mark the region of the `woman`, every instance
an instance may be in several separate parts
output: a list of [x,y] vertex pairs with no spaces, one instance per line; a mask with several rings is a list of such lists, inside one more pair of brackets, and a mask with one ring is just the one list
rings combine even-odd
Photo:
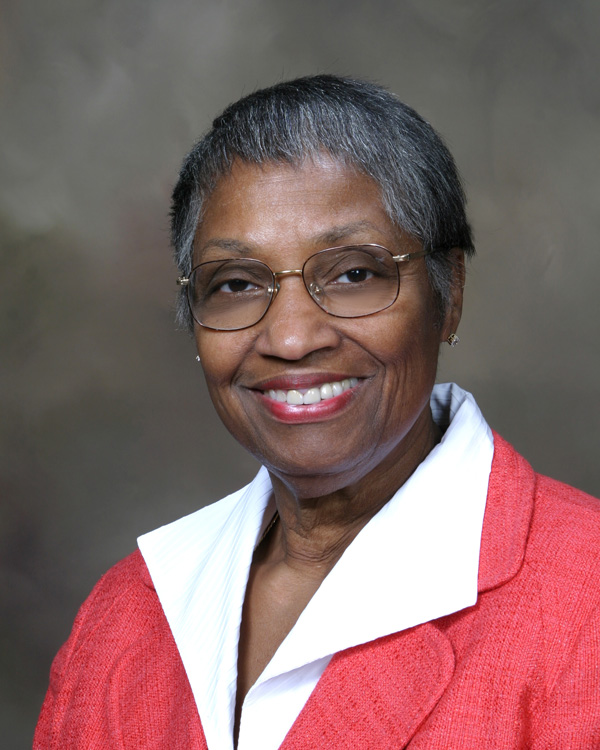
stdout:
[[439,345],[457,343],[464,282],[464,256],[474,252],[461,187],[451,155],[428,124],[380,87],[358,81],[318,75],[255,93],[228,108],[186,158],[173,199],[173,235],[182,291],[178,316],[192,329],[211,398],[227,429],[264,465],[255,480],[241,491],[138,540],[140,549],[104,576],[80,611],[72,635],[56,658],[34,745],[39,748],[391,748],[591,748],[600,746],[599,589],[599,505],[591,497],[539,475],[486,424],[471,396],[454,385],[434,386]]

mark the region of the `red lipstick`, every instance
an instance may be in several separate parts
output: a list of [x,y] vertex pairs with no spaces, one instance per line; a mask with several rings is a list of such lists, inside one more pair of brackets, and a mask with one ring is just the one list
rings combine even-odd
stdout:
[[[312,375],[299,378],[295,377],[275,378],[261,383],[261,389],[253,390],[263,406],[279,421],[291,424],[311,423],[325,420],[330,418],[345,408],[353,399],[361,381],[354,377],[337,378],[331,375],[323,376]],[[319,399],[319,389],[322,397],[315,403],[302,403],[303,396]],[[299,401],[288,403],[293,399],[299,399]]]

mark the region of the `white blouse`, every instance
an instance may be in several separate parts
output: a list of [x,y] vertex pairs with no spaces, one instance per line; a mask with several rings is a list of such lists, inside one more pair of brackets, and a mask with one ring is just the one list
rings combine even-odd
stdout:
[[[435,386],[431,401],[434,420],[447,429],[442,439],[393,497],[358,534],[321,585],[244,700],[237,750],[276,750],[292,726],[334,653],[472,606],[476,602],[480,539],[493,451],[493,436],[472,396],[452,383]],[[263,467],[247,487],[182,519],[140,537],[138,541],[182,659],[200,715],[209,750],[232,750],[237,678],[238,643],[243,602],[254,549],[275,511],[269,474]]]

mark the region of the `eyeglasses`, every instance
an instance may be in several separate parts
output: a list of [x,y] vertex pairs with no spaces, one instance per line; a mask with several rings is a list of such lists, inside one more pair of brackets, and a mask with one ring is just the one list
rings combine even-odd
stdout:
[[202,263],[193,268],[189,276],[177,278],[177,284],[186,288],[189,307],[196,322],[203,327],[219,331],[241,330],[257,324],[265,315],[280,289],[279,279],[288,276],[301,276],[307,291],[314,302],[329,315],[342,318],[357,318],[377,313],[391,306],[398,297],[400,282],[398,264],[428,255],[432,250],[396,255],[378,244],[365,244],[324,249],[309,257],[301,269],[273,272],[269,266],[259,260],[248,258],[215,260]]

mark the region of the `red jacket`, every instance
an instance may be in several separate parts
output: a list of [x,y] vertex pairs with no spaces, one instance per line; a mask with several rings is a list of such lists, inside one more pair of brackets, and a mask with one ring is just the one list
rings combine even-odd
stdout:
[[[529,464],[497,435],[481,544],[478,602],[468,609],[336,654],[281,746],[284,750],[333,748],[459,750],[586,750],[600,747],[600,502],[583,493],[533,472]],[[106,573],[80,610],[71,635],[52,665],[50,684],[34,739],[34,749],[77,750],[114,749],[191,750],[207,747],[202,727],[181,660],[141,555],[137,551]]]

